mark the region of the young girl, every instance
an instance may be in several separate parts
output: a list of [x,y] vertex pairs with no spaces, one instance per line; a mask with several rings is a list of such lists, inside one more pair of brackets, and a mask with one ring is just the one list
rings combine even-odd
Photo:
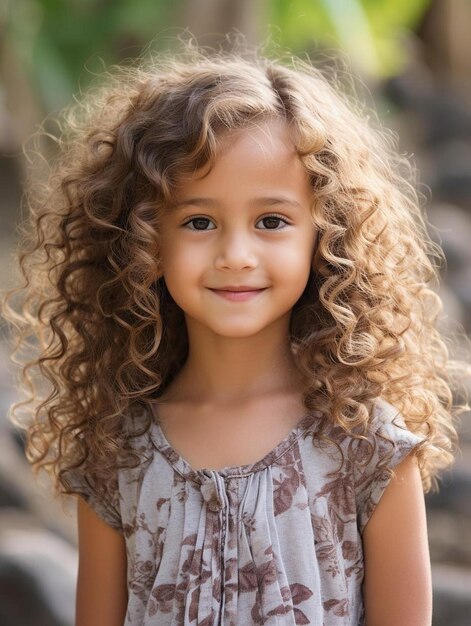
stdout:
[[[428,285],[437,275],[429,255],[442,253],[428,236],[407,161],[395,153],[389,134],[373,125],[333,79],[303,60],[274,61],[257,54],[203,52],[190,44],[182,54],[115,69],[104,86],[93,89],[66,115],[59,154],[43,187],[31,186],[29,219],[18,254],[25,283],[7,296],[22,295],[19,306],[6,305],[6,314],[17,330],[18,346],[33,333],[38,353],[24,365],[24,379],[31,388],[30,400],[14,405],[11,418],[27,431],[27,455],[35,470],[49,471],[60,494],[78,494],[79,567],[76,626],[226,625],[425,626],[431,623],[431,578],[423,493],[437,486],[438,471],[452,464],[456,435],[451,371],[460,371],[435,325],[441,303]],[[33,373],[53,387],[41,398]],[[18,408],[29,404],[31,417],[19,419]]]

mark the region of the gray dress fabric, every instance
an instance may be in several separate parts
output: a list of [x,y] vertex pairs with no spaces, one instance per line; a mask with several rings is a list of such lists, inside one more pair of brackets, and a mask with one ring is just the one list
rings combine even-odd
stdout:
[[[392,449],[384,435],[395,442],[393,456],[386,466],[394,467],[425,438],[410,432],[395,408],[380,398],[372,421],[377,445],[373,455],[366,442],[353,439],[337,426],[331,426],[327,434],[335,440],[338,447],[313,438],[319,415],[314,412],[304,416],[283,440],[261,460],[253,464],[214,470],[194,470],[169,444],[158,422],[154,422],[150,431],[136,440],[136,447],[147,457],[140,467],[120,470],[107,500],[97,497],[92,485],[71,473],[69,480],[101,518],[124,534],[127,550],[128,607],[124,626],[248,626],[258,624],[285,626],[311,624],[317,626],[362,626],[364,622],[362,587],[364,572],[362,533],[390,480],[390,475],[380,463]],[[339,472],[343,453],[346,462]]]

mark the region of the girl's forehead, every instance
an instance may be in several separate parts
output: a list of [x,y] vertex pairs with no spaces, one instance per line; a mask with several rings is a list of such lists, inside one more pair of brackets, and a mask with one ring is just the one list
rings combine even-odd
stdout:
[[293,130],[287,121],[278,117],[264,119],[258,122],[254,121],[244,127],[236,129],[229,129],[219,133],[217,137],[217,156],[229,151],[234,144],[243,142],[246,146],[251,143],[256,143],[265,147],[273,148],[280,144],[284,145],[288,149],[293,149],[295,144]]
[[286,122],[274,119],[235,130],[229,130],[218,135],[215,151],[211,159],[204,165],[182,174],[179,178],[180,186],[204,180],[212,175],[226,171],[235,175],[235,170],[244,171],[255,167],[260,173],[266,170],[281,170],[285,167],[294,165],[298,167],[302,164],[297,153],[292,133]]
[[289,132],[281,125],[273,126],[265,125],[260,127],[244,129],[224,137],[221,149],[216,152],[215,157],[211,162],[181,177],[174,193],[174,206],[185,204],[190,198],[205,199],[208,206],[212,197],[215,202],[253,204],[255,198],[290,198],[294,204],[306,203],[311,193],[308,173],[297,153]]

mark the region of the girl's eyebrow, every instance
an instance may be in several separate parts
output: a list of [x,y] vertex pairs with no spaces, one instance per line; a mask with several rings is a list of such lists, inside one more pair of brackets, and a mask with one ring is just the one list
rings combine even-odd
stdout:
[[[249,201],[249,205],[260,205],[264,206],[273,205],[288,204],[300,208],[302,208],[301,204],[297,201],[291,198],[283,196],[278,196],[276,197],[260,197],[254,198]],[[193,197],[184,199],[175,203],[174,208],[179,209],[190,205],[193,206],[204,206],[217,207],[219,203],[218,201],[212,198],[200,197]]]

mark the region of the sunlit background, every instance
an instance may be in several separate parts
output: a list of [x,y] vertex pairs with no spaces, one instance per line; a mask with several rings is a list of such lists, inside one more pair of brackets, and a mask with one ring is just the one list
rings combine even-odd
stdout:
[[[22,216],[21,193],[27,162],[22,148],[42,122],[47,131],[48,116],[60,110],[104,68],[141,54],[150,44],[155,52],[172,49],[176,36],[189,31],[204,45],[228,47],[227,33],[241,33],[250,45],[269,44],[267,49],[320,59],[337,54],[347,60],[366,88],[365,95],[386,125],[398,132],[400,151],[412,157],[418,168],[429,221],[437,228],[431,234],[443,246],[448,263],[442,270],[440,294],[444,302],[443,327],[471,329],[471,2],[465,0],[136,0],[3,0],[0,6],[0,289],[12,287],[17,279],[10,255],[17,237],[16,228]],[[77,562],[75,518],[71,507],[68,514],[33,482],[30,470],[23,458],[21,440],[5,420],[9,405],[17,399],[8,349],[8,330],[0,318],[0,626],[72,626]],[[471,431],[469,415],[463,415],[460,427],[461,452],[453,468],[442,476],[440,493],[426,496],[434,588],[434,626],[469,626],[471,611]]]

